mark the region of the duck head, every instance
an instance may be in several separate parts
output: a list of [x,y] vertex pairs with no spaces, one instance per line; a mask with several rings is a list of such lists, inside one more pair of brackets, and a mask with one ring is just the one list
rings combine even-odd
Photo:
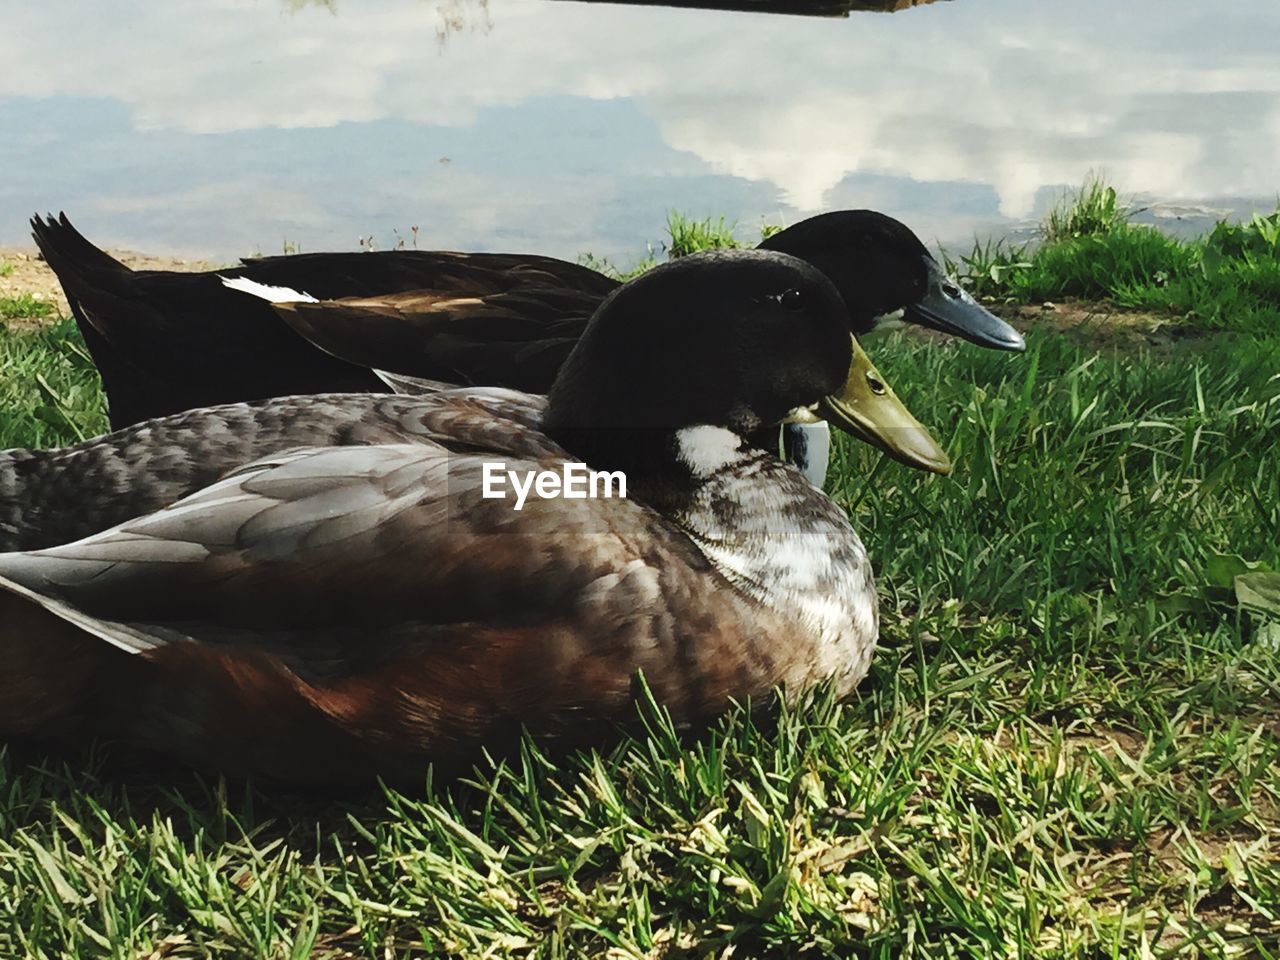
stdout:
[[846,304],[829,279],[807,262],[782,253],[758,250],[699,253],[658,267],[619,288],[604,301],[562,368],[549,394],[543,427],[568,449],[594,465],[643,474],[691,466],[682,439],[710,427],[720,437],[746,438],[771,425],[824,419],[907,464],[931,472],[948,473],[950,463],[936,441],[895,396],[853,338]]
[[823,214],[804,220],[763,240],[759,248],[784,252],[804,259],[825,273],[845,297],[855,335],[869,332],[880,318],[902,311],[903,320],[964,338],[984,347],[1015,351],[1025,350],[1025,341],[1017,331],[981,306],[949,276],[911,229],[893,218],[872,210],[847,210]]

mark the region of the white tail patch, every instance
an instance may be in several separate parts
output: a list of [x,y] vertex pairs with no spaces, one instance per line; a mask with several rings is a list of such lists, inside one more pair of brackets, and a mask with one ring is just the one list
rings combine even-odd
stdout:
[[220,276],[222,283],[228,288],[256,296],[270,303],[285,303],[298,302],[317,303],[318,299],[306,293],[296,291],[290,288],[263,284],[246,278],[240,277],[231,278]]

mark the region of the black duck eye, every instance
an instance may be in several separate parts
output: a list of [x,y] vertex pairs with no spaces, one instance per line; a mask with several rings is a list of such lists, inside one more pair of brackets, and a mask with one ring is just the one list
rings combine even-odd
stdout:
[[782,307],[790,311],[798,311],[802,309],[804,305],[804,297],[798,289],[792,288],[785,291],[778,296],[778,301]]
[[866,376],[868,385],[873,394],[881,397],[887,393],[887,388],[883,381],[873,374],[869,373]]

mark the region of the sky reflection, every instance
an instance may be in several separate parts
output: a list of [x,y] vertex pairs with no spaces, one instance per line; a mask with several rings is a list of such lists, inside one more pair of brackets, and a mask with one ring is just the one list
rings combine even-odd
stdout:
[[528,249],[568,256],[587,250],[630,262],[661,235],[667,209],[738,219],[746,238],[760,221],[790,221],[821,209],[869,205],[900,216],[927,237],[955,242],[1022,224],[1091,170],[1103,171],[1121,190],[1161,202],[1155,213],[1200,216],[1275,204],[1280,152],[1280,7],[1271,0],[1242,0],[1230,5],[1169,4],[1164,0],[1046,2],[957,0],[893,14],[856,14],[841,20],[527,0],[383,0],[284,7],[276,0],[170,0],[168,4],[47,2],[11,6],[0,41],[0,244],[23,243],[31,211],[65,209],[93,239],[113,245],[226,259],[256,250],[277,253],[285,239],[306,249],[354,249],[357,236],[373,234],[384,248],[419,224],[421,245],[482,249]]

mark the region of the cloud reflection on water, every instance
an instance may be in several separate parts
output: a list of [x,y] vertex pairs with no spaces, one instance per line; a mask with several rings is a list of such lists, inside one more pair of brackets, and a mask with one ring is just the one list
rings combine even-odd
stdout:
[[430,223],[433,243],[637,254],[636,237],[657,236],[665,208],[787,220],[830,206],[878,205],[902,216],[927,235],[952,239],[1036,214],[1052,190],[1101,169],[1123,190],[1175,201],[1271,197],[1280,186],[1280,62],[1266,38],[1280,35],[1280,8],[1270,0],[1246,0],[1220,9],[1147,0],[1028,4],[1019,0],[961,0],[889,16],[869,14],[836,21],[531,0],[377,1],[286,11],[266,0],[173,0],[163,5],[50,3],[14,7],[0,36],[0,116],[24,125],[0,147],[5,170],[22,170],[0,187],[0,241],[21,240],[23,215],[36,205],[65,206],[104,240],[232,255],[285,233],[309,246],[352,246],[355,233]]

